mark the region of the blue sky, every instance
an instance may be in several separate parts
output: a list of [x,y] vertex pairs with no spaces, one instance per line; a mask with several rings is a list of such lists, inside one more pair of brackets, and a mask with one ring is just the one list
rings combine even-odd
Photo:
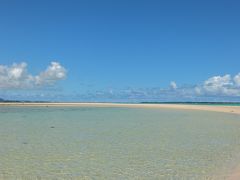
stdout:
[[[240,79],[238,75],[240,71],[240,22],[240,1],[215,0],[209,1],[143,1],[139,0],[125,1],[83,1],[79,0],[57,1],[34,1],[0,0],[0,66],[4,69],[0,75],[0,97],[12,99],[71,101],[137,101],[148,100],[171,101],[193,100],[206,101],[233,101],[240,100]],[[9,72],[19,67],[22,73],[12,77]],[[23,61],[27,66],[21,65]],[[50,62],[56,62],[55,66]],[[64,73],[63,77],[58,75]]]

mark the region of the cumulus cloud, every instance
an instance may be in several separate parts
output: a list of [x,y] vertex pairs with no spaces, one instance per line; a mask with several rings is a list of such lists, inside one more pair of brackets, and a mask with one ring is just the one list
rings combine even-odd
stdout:
[[10,66],[2,65],[0,65],[0,89],[17,89],[36,88],[43,87],[49,85],[53,85],[58,81],[63,79],[66,78],[67,71],[66,70],[61,64],[57,62],[53,62],[49,65],[45,71],[41,72],[37,75],[28,74],[27,65],[25,62],[17,64],[15,63]]
[[38,85],[50,84],[54,84],[56,81],[64,79],[66,76],[66,72],[65,68],[61,66],[58,62],[51,62],[51,64],[45,71],[40,73],[40,74],[35,77],[35,83]]
[[170,88],[174,90],[177,89],[177,85],[176,82],[172,81],[171,83],[170,81]]
[[223,76],[214,76],[208,79],[201,85],[195,88],[197,94],[208,95],[228,96],[240,96],[240,72],[237,76],[236,74],[232,79],[231,75],[227,74]]
[[240,73],[238,74],[234,77],[234,81],[236,85],[236,86],[240,87]]

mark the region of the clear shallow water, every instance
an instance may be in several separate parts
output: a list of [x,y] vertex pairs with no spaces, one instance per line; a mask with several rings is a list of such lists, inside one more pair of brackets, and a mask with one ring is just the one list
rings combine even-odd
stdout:
[[201,111],[196,111],[157,109],[113,108],[80,108],[62,107],[58,108],[48,107],[0,107],[0,179],[106,179],[224,179],[234,165],[239,162],[240,138],[240,119],[238,115]]

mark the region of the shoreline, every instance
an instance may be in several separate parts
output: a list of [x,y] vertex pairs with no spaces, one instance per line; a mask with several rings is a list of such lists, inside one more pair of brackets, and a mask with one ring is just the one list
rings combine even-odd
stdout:
[[33,107],[119,107],[138,108],[164,108],[173,109],[192,110],[210,111],[217,112],[221,112],[240,115],[240,106],[230,106],[204,105],[196,105],[176,104],[134,104],[128,103],[130,104],[124,103],[15,103],[9,102],[11,103],[5,102],[7,103],[0,103],[0,107],[3,106],[14,106]]

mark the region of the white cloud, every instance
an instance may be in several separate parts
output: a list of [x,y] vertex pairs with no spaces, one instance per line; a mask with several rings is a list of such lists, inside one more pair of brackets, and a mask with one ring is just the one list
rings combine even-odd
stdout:
[[238,74],[234,77],[234,81],[237,86],[240,87],[240,73]]
[[176,82],[172,81],[171,83],[170,81],[170,88],[174,90],[177,89],[177,85]]
[[230,86],[232,86],[231,76],[227,74],[228,75],[222,76],[215,76],[210,78],[204,82],[203,87],[206,91],[214,93],[222,93],[227,90]]
[[28,73],[27,68],[27,64],[23,62],[18,64],[14,63],[14,64],[10,66],[0,65],[0,89],[18,89],[35,88],[42,87],[48,85],[52,85],[56,83],[56,82],[65,78],[66,76],[66,69],[59,64],[61,63],[55,62],[51,62],[51,63],[45,71],[39,73],[39,75],[34,76]]
[[50,84],[54,84],[57,80],[61,80],[65,78],[66,76],[66,72],[65,68],[61,66],[58,62],[51,62],[51,64],[45,71],[40,73],[39,75],[35,77],[36,82],[34,82],[38,85]]
[[208,95],[213,95],[232,96],[240,96],[240,73],[233,78],[228,74],[223,76],[214,76],[205,81],[202,85],[195,88],[195,90],[197,94]]

